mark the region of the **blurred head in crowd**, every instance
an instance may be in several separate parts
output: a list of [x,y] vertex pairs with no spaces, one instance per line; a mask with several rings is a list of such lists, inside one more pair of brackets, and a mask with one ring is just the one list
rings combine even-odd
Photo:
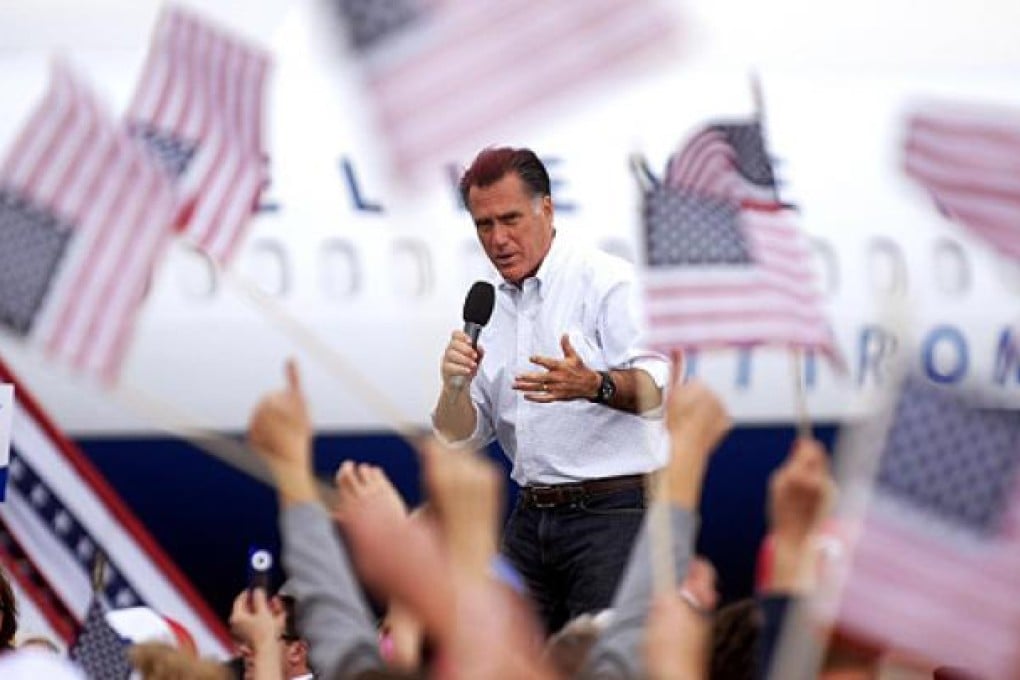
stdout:
[[279,594],[274,599],[285,611],[285,626],[281,638],[281,642],[284,646],[283,663],[283,678],[293,678],[312,673],[308,664],[308,644],[298,633],[296,622],[296,603],[293,596],[286,594]]
[[[270,608],[277,613],[281,611],[285,614],[284,625],[279,637],[282,665],[280,670],[282,679],[299,678],[312,673],[308,661],[308,644],[297,632],[294,597],[287,594],[278,594],[269,600]],[[244,641],[238,643],[238,651],[243,661],[243,676],[245,680],[252,680],[255,676],[253,649]]]
[[759,635],[763,624],[762,617],[754,599],[741,599],[721,608],[714,615],[712,630],[712,652],[710,662],[710,677],[737,680],[751,680],[756,677],[756,658]]
[[0,651],[11,650],[14,646],[14,638],[17,631],[18,619],[17,605],[12,588],[5,570],[0,567]]
[[185,677],[191,680],[230,680],[230,674],[226,667],[217,662],[197,658],[188,652],[161,642],[147,642],[133,645],[129,653],[131,663],[143,680],[178,680]]
[[20,649],[30,648],[60,654],[62,653],[60,647],[53,641],[45,636],[37,635],[33,635],[20,640],[17,646]]

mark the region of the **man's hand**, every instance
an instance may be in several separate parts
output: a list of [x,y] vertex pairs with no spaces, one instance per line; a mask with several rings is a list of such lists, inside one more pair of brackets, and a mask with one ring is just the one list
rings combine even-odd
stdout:
[[711,452],[732,426],[732,421],[721,400],[708,386],[697,380],[682,382],[679,377],[682,370],[682,357],[675,353],[671,367],[670,392],[667,398],[665,424],[672,440],[682,440],[685,446],[694,448],[706,454]]
[[282,652],[278,641],[283,633],[285,625],[285,614],[282,607],[273,608],[263,589],[257,587],[249,594],[248,590],[243,591],[235,598],[229,620],[230,629],[241,644],[240,652],[246,666],[246,677],[263,678],[278,677],[279,670],[282,666]]
[[564,334],[561,338],[561,346],[564,356],[563,360],[533,355],[529,360],[547,370],[543,372],[539,371],[520,374],[515,378],[512,388],[522,392],[526,400],[542,403],[580,399],[590,399],[596,395],[600,381],[598,373],[588,368],[571,344],[568,335]]
[[418,446],[430,502],[450,551],[453,561],[473,574],[487,576],[490,561],[496,552],[501,494],[500,477],[492,463],[475,453],[448,450],[433,439],[427,439]]
[[334,509],[334,518],[342,523],[361,514],[384,515],[396,521],[405,520],[408,512],[404,501],[383,470],[375,466],[367,464],[356,464],[348,459],[342,463],[334,477],[338,491],[336,505]]
[[797,439],[787,460],[771,476],[769,484],[769,516],[771,531],[775,537],[798,543],[806,541],[817,529],[826,511],[835,488],[829,473],[827,456],[822,445],[815,439]]
[[262,398],[253,411],[248,428],[248,442],[270,467],[276,480],[278,489],[285,502],[298,502],[317,499],[317,495],[311,472],[311,449],[312,431],[310,419],[297,367],[293,360],[289,360],[286,365],[287,386]]
[[451,384],[455,378],[466,383],[473,379],[476,374],[484,353],[483,349],[472,345],[470,337],[462,331],[458,330],[452,332],[450,340],[443,355],[441,363],[441,377],[444,385],[459,388],[463,386]]
[[814,584],[816,550],[812,540],[827,512],[835,491],[835,485],[829,473],[827,456],[823,447],[816,439],[796,439],[787,460],[772,475],[769,482],[769,505],[768,509],[772,550],[771,590],[796,591],[809,590]]
[[671,369],[671,389],[667,398],[665,419],[670,438],[670,459],[665,470],[669,496],[673,503],[693,510],[699,501],[701,486],[708,459],[733,424],[721,400],[713,391],[700,381],[678,382],[681,369],[680,357],[675,355]]

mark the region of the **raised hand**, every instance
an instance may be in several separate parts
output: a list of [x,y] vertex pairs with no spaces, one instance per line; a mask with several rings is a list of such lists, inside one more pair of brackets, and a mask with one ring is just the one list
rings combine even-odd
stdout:
[[375,466],[348,460],[343,462],[336,472],[335,480],[338,491],[336,504],[334,508],[334,518],[341,523],[353,519],[362,514],[370,514],[377,517],[384,515],[396,521],[406,519],[408,511],[404,501],[383,470]]
[[512,387],[522,393],[529,401],[545,403],[595,397],[600,380],[598,373],[588,368],[570,342],[568,334],[563,334],[560,342],[564,357],[560,359],[538,356],[529,357],[531,362],[545,369],[545,371],[526,372],[516,376]]
[[299,501],[316,499],[316,493],[311,470],[311,456],[312,426],[297,367],[293,360],[288,360],[285,370],[287,385],[282,390],[274,391],[263,397],[253,410],[248,429],[248,440],[251,446],[267,463],[276,479],[278,488],[285,501]]
[[799,438],[795,441],[789,456],[770,478],[768,508],[772,557],[769,590],[806,591],[813,587],[816,573],[815,562],[819,554],[813,541],[835,495],[835,486],[829,472],[828,460],[823,446],[814,439]]
[[239,650],[246,666],[246,677],[263,678],[277,677],[282,664],[282,652],[278,641],[285,628],[285,613],[281,607],[274,610],[264,590],[256,587],[250,594],[247,590],[243,591],[235,598],[229,620],[231,630],[241,643]]
[[418,447],[431,506],[434,510],[440,527],[455,562],[475,573],[482,572],[487,573],[489,561],[496,551],[499,515],[502,499],[501,478],[492,463],[473,452],[448,450],[433,439],[426,439]]
[[710,453],[732,426],[732,421],[721,400],[710,388],[699,380],[679,381],[683,361],[678,354],[674,354],[671,370],[671,389],[667,398],[665,420],[667,429],[674,440],[682,440],[686,446],[693,447],[706,454]]
[[679,383],[680,363],[678,355],[674,357],[671,373],[671,389],[666,401],[665,416],[666,426],[670,436],[670,459],[665,470],[669,499],[676,504],[692,510],[696,507],[700,498],[702,482],[709,457],[733,424],[720,398],[704,384],[696,380]]

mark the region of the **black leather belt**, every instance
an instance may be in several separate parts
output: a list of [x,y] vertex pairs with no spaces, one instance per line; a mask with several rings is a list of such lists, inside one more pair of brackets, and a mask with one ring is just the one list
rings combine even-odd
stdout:
[[551,485],[532,485],[521,488],[521,500],[525,507],[542,509],[559,507],[578,503],[589,497],[645,488],[645,475],[637,474],[589,480],[582,482]]

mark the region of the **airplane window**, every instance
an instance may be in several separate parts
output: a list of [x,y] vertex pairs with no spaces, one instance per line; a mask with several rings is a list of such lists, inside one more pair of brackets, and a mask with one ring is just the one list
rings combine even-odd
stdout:
[[195,300],[208,299],[212,298],[217,288],[217,278],[213,264],[204,253],[192,248],[178,248],[173,250],[174,268],[180,290],[187,299]]
[[902,252],[894,242],[885,238],[880,238],[873,241],[869,250],[869,261],[868,265],[871,284],[874,291],[879,293],[894,294],[904,294],[907,290],[907,273],[905,261]]
[[391,274],[395,292],[402,296],[413,297],[422,297],[433,289],[433,276],[431,256],[426,245],[420,241],[409,239],[402,239],[394,243],[391,255]]
[[600,249],[606,252],[620,257],[631,263],[635,263],[635,257],[634,250],[630,244],[624,240],[619,238],[609,238],[603,240],[599,245]]
[[970,288],[971,276],[969,261],[961,246],[953,240],[943,239],[936,243],[934,251],[934,273],[939,291],[949,295],[960,295],[964,293]]
[[822,293],[827,296],[831,296],[839,290],[839,262],[833,249],[829,243],[821,239],[811,238],[809,242],[812,254],[813,267]]
[[352,297],[358,293],[361,285],[361,268],[358,256],[352,243],[341,239],[332,239],[324,243],[319,253],[320,267],[320,283],[324,292],[329,299],[340,300]]
[[267,239],[257,241],[245,252],[242,264],[243,275],[263,292],[273,296],[281,296],[287,293],[290,287],[290,269],[288,256],[282,245],[275,241]]

